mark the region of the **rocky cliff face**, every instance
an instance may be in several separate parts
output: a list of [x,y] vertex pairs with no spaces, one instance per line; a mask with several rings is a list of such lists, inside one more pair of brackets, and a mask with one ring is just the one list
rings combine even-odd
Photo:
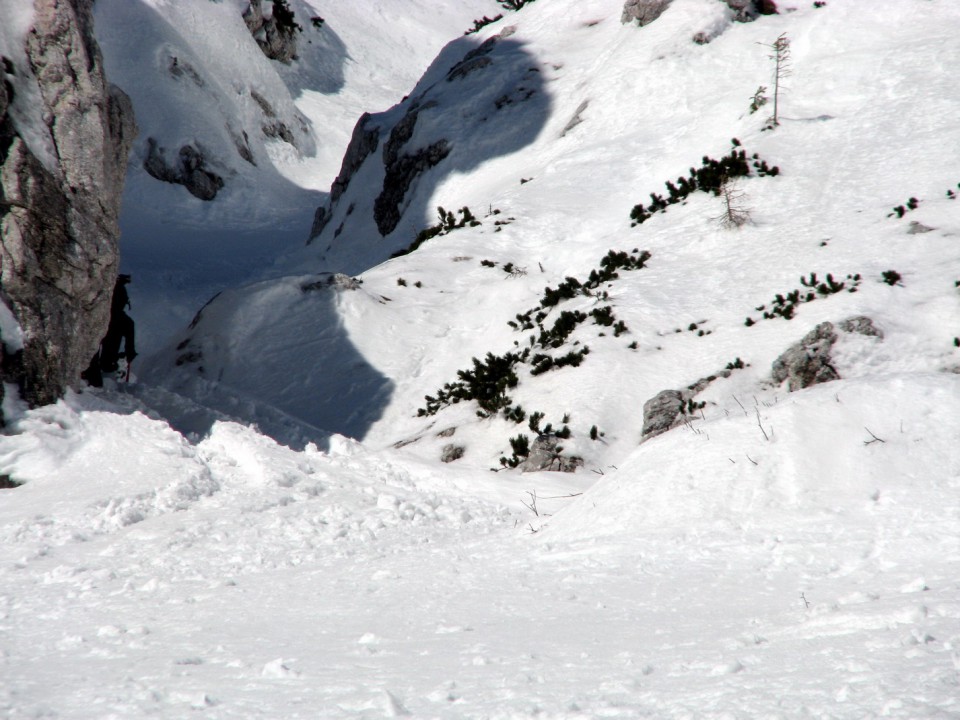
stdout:
[[96,350],[108,322],[110,299],[118,265],[118,217],[127,156],[136,131],[130,102],[123,93],[105,82],[100,53],[92,32],[92,0],[34,0],[33,28],[23,37],[20,56],[2,60],[4,82],[0,84],[0,288],[7,310],[3,324],[2,381],[16,384],[30,406],[54,402],[79,375]]

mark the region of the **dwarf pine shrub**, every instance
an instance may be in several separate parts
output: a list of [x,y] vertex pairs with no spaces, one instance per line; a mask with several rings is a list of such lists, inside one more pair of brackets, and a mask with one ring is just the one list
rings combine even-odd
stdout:
[[[658,212],[665,212],[668,206],[683,202],[694,191],[708,192],[720,197],[724,184],[731,179],[750,176],[751,172],[751,165],[739,139],[733,138],[731,152],[717,160],[703,155],[700,168],[691,168],[688,177],[678,177],[676,184],[670,181],[665,182],[667,198],[657,193],[650,193],[650,203],[646,206],[641,203],[634,206],[630,213],[631,227],[641,224]],[[779,174],[779,167],[771,167],[755,153],[752,157],[754,167],[761,176],[774,176]]]

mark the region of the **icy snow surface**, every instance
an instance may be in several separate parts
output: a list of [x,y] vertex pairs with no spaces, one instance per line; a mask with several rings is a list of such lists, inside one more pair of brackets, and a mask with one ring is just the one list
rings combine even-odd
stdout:
[[[536,61],[545,98],[524,144],[501,154],[476,126],[479,93],[461,98],[449,83],[434,91],[445,114],[426,119],[418,143],[441,131],[463,145],[450,173],[440,164],[413,190],[398,230],[381,239],[368,215],[382,167],[364,165],[340,202],[337,220],[313,243],[274,262],[247,251],[183,201],[152,195],[223,257],[225,291],[153,357],[134,364],[143,381],[75,392],[56,405],[25,411],[7,398],[10,426],[0,440],[0,486],[0,525],[0,716],[82,718],[715,718],[960,718],[960,371],[960,199],[955,165],[959,4],[946,0],[779,2],[784,13],[737,25],[715,0],[677,0],[649,27],[620,26],[621,0],[539,0],[472,38],[447,46],[417,90],[438,83],[467,50],[510,25],[508,53]],[[529,423],[477,417],[473,401],[418,418],[417,408],[476,357],[513,350],[529,336],[506,325],[569,275],[583,280],[609,249],[650,251],[650,262],[604,286],[608,299],[579,295],[550,312],[610,306],[630,331],[619,336],[586,320],[557,354],[589,343],[583,364],[534,376],[522,365],[513,400],[558,426],[566,413],[573,435],[562,444],[585,461],[576,474],[504,470],[497,460]],[[317,131],[321,109],[338,117],[334,134],[343,149],[357,113],[384,110],[407,93],[432,57],[413,34],[432,3],[371,2],[317,6],[358,63],[347,65],[340,95],[306,91],[293,99]],[[721,200],[701,192],[632,228],[629,210],[708,155],[725,154],[733,136],[782,172],[741,181],[752,221],[737,231],[717,226]],[[771,362],[819,324],[868,315],[883,336],[838,332],[830,363],[842,379],[791,393],[771,381]],[[771,85],[765,44],[787,32],[794,64],[780,127],[771,132],[746,107],[758,84]],[[675,428],[641,443],[644,402],[665,389],[683,389],[738,359],[745,365],[713,380]],[[842,291],[798,306],[793,319],[763,319],[759,307],[813,273],[851,283]],[[326,189],[340,165],[317,132],[317,159],[276,160],[276,175],[295,188]],[[381,262],[435,219],[434,207],[470,207],[482,223],[430,239],[412,254]],[[171,274],[151,281],[145,244],[135,280],[152,306],[179,305],[202,284]],[[406,24],[381,49],[361,7]],[[142,3],[159,12],[222,12],[230,3]],[[296,224],[267,188],[249,212]],[[438,8],[435,27],[467,29],[449,2]],[[186,242],[156,264],[192,263]],[[531,121],[516,102],[495,123]],[[402,104],[377,117],[387,131],[406,111]],[[887,216],[912,196],[921,202],[901,218]],[[494,15],[499,6],[477,2],[467,16]],[[447,445],[462,446],[462,459],[439,462]],[[126,223],[153,223],[149,213],[129,210]],[[416,69],[395,62],[404,52],[422,62]],[[377,91],[378,71],[397,70]],[[251,243],[275,236],[250,229]],[[331,273],[358,274],[356,286]],[[483,157],[466,166],[471,146]]]

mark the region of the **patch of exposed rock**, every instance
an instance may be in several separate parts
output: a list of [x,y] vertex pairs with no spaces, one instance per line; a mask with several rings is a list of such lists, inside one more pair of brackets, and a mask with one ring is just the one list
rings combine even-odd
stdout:
[[665,11],[673,0],[626,0],[623,7],[621,18],[621,23],[626,24],[632,22],[636,22],[641,27],[655,21]]
[[442,448],[440,460],[445,463],[449,463],[457,460],[463,457],[465,453],[465,447],[461,445],[455,445],[457,444],[447,444]]
[[262,0],[249,0],[249,5],[243,14],[243,18],[249,30],[264,54],[269,58],[288,65],[297,58],[297,34],[301,27],[294,21],[293,13],[287,7],[274,4],[272,15],[266,18],[263,13]]
[[450,152],[452,147],[447,140],[442,139],[412,153],[403,153],[392,163],[387,166],[382,190],[376,199],[374,205],[374,218],[381,236],[386,236],[395,229],[402,215],[402,206],[404,199],[418,177],[441,162]]
[[345,192],[354,174],[359,170],[363,163],[376,149],[379,143],[380,132],[378,127],[368,127],[372,116],[368,113],[363,113],[355,126],[338,175],[331,186],[329,204],[317,208],[311,229],[308,244],[322,232],[332,216],[332,207]]
[[733,17],[734,21],[743,23],[755,21],[760,15],[767,15],[778,14],[777,6],[775,0],[721,0],[733,11],[734,15]]
[[462,60],[455,64],[447,74],[446,79],[448,83],[458,79],[462,79],[474,71],[482,69],[492,64],[492,60],[488,56],[495,46],[498,39],[497,35],[489,38],[472,50],[466,53]]
[[[92,32],[92,0],[35,0],[34,28],[23,39],[29,67],[17,67],[8,58],[2,63],[3,81],[0,85],[0,286],[3,300],[23,334],[22,346],[5,337],[2,353],[2,380],[19,386],[22,397],[31,407],[55,401],[88,364],[105,332],[118,264],[118,217],[128,154],[136,132],[131,103],[125,94],[105,81],[101,55]],[[32,129],[46,134],[52,154],[28,145],[8,113],[17,101],[12,80],[19,74],[36,78],[42,108],[34,108],[47,126]]]
[[584,464],[582,458],[574,456],[563,455],[563,448],[560,444],[560,439],[553,434],[541,434],[533,442],[529,454],[518,466],[520,470],[524,472],[547,471],[574,472]]
[[428,169],[434,167],[448,155],[452,147],[446,139],[441,139],[427,146],[412,152],[405,152],[405,146],[412,136],[420,113],[435,106],[436,102],[431,101],[424,103],[414,102],[400,121],[394,127],[383,147],[383,158],[385,173],[382,189],[374,204],[374,218],[381,235],[385,236],[395,229],[401,217],[403,200],[417,178]]
[[682,423],[684,418],[704,405],[696,405],[693,399],[719,377],[728,378],[733,370],[725,369],[716,374],[702,378],[683,389],[678,390],[672,389],[663,390],[644,403],[643,414],[644,421],[641,434],[644,441],[663,433]]
[[358,279],[343,273],[330,273],[317,280],[304,283],[300,286],[303,292],[308,292],[326,289],[332,289],[338,291],[349,291],[359,289],[362,281]]
[[168,160],[165,148],[161,147],[154,138],[148,138],[148,152],[143,167],[152,177],[165,182],[182,185],[194,196],[205,201],[212,201],[224,184],[222,177],[208,168],[208,159],[201,150],[189,144],[181,147],[175,158]]
[[[772,380],[777,384],[787,381],[790,392],[841,378],[832,361],[832,349],[839,336],[833,323],[825,322],[818,325],[798,342],[789,348],[772,363]],[[853,333],[882,339],[883,335],[870,318],[861,315],[843,320],[839,325],[840,332]]]

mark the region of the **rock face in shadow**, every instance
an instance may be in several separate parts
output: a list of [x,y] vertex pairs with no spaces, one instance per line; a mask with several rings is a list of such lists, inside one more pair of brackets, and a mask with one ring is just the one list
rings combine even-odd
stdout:
[[143,167],[152,177],[165,182],[182,185],[193,195],[201,200],[212,201],[224,184],[222,177],[208,168],[205,154],[192,145],[185,145],[180,148],[175,160],[167,161],[165,149],[159,146],[155,138],[148,138],[148,152]]
[[25,35],[22,59],[3,58],[0,88],[0,281],[2,300],[11,315],[3,323],[2,380],[19,386],[22,398],[31,406],[54,402],[89,363],[106,329],[112,290],[118,267],[118,218],[127,158],[136,131],[130,99],[105,81],[100,53],[92,33],[92,0],[35,0],[34,28]]

